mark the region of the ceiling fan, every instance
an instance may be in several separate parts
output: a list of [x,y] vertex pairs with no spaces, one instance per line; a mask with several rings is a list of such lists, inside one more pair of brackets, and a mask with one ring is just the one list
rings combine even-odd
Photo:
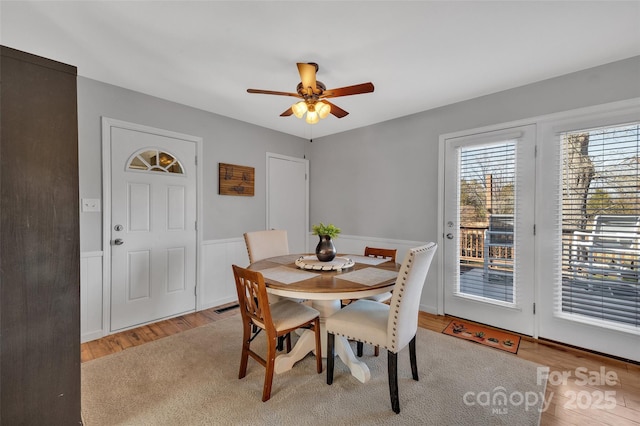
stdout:
[[300,75],[301,81],[297,86],[297,93],[254,89],[247,89],[247,93],[252,93],[276,95],[296,97],[303,99],[279,115],[284,117],[292,115],[292,114],[301,119],[306,113],[306,121],[310,124],[314,124],[318,122],[320,118],[325,118],[330,113],[339,118],[344,117],[350,113],[335,105],[325,99],[373,92],[375,87],[371,82],[327,90],[325,85],[316,79],[316,74],[319,68],[317,63],[297,63],[297,67]]

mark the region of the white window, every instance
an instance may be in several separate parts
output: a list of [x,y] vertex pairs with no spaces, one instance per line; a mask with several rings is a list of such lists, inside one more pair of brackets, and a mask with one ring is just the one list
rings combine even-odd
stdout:
[[597,320],[599,324],[604,326],[640,328],[640,123],[566,132],[560,135],[562,146],[562,203],[561,220],[562,246],[562,273],[561,290],[556,293],[558,314],[577,320],[588,322]]
[[171,153],[157,149],[150,149],[146,148],[137,152],[130,157],[127,168],[130,170],[156,172],[178,174],[184,174],[184,169],[179,161]]

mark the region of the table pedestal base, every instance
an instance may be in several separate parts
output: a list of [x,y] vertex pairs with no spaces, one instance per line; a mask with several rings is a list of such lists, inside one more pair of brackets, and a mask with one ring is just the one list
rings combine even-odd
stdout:
[[[315,337],[313,331],[309,330],[304,330],[295,345],[289,353],[280,355],[276,357],[274,367],[275,373],[279,374],[291,369],[295,363],[303,358],[308,354],[315,351]],[[365,363],[357,359],[347,339],[341,336],[335,336],[335,352],[342,361],[350,370],[353,376],[363,383],[366,383],[371,377],[369,368]],[[325,325],[326,318],[335,312],[340,309],[340,300],[314,300],[311,305],[320,312],[321,344],[323,357],[326,358],[327,354],[327,339]]]

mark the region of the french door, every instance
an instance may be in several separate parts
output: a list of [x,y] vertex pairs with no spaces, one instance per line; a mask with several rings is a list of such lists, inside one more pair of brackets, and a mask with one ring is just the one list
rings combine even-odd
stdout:
[[535,147],[535,126],[529,125],[486,133],[468,135],[446,139],[444,143],[444,272],[444,313],[529,335],[534,335],[534,241]]
[[636,102],[635,106],[576,115],[543,123],[540,127],[542,144],[538,154],[540,164],[545,164],[545,173],[539,173],[538,194],[549,199],[546,208],[537,210],[539,254],[537,268],[539,272],[539,337],[561,342],[640,362],[640,108]]

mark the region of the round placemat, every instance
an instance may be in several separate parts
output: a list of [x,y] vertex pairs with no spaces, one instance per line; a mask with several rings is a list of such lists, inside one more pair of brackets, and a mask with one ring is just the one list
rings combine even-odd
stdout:
[[310,255],[308,256],[302,256],[295,261],[295,264],[298,268],[307,270],[330,271],[339,271],[353,267],[356,263],[352,260],[345,257],[336,257],[331,261],[325,262],[319,261],[315,255]]

